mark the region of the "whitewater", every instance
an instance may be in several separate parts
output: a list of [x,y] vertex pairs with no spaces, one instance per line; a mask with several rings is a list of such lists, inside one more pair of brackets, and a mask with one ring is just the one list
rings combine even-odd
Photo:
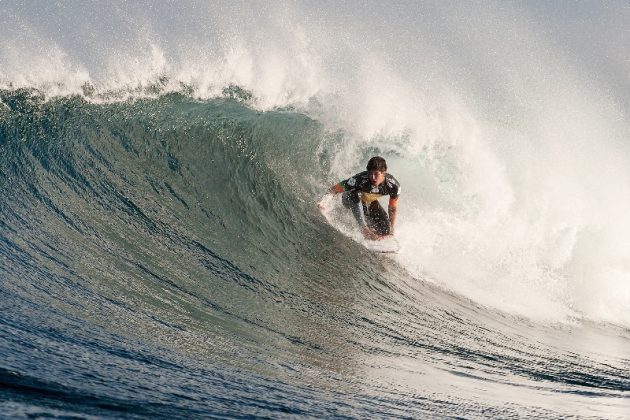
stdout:
[[[205,2],[23,2],[0,0],[0,417],[87,418],[207,417],[314,418],[630,418],[630,77],[630,8],[622,3],[538,2]],[[400,253],[383,255],[366,250],[339,197],[329,198],[330,211],[323,215],[317,207],[329,186],[362,170],[373,155],[382,155],[402,187],[396,230]]]

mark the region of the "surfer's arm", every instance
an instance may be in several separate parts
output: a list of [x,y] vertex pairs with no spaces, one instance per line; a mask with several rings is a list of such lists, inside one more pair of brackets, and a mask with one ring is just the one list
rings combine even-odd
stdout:
[[394,227],[396,219],[397,211],[397,206],[399,197],[394,197],[396,198],[390,198],[388,208],[388,215],[390,227],[390,235],[394,235]]

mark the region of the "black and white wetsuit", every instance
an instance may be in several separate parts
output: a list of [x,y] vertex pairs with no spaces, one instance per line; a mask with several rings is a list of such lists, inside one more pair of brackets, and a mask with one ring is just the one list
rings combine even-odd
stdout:
[[364,171],[339,183],[334,187],[337,192],[343,192],[342,202],[345,207],[352,209],[353,214],[360,226],[367,226],[380,235],[386,235],[390,233],[390,225],[387,212],[383,209],[378,201],[379,198],[387,195],[390,197],[389,204],[389,208],[395,208],[401,191],[400,183],[393,176],[388,173],[385,174],[385,179],[379,186],[373,186],[370,181],[368,172]]

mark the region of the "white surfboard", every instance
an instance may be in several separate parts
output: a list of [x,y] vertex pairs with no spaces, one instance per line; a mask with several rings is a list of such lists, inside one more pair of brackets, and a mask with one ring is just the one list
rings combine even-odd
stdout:
[[400,245],[395,237],[388,237],[381,240],[365,240],[361,242],[365,247],[374,252],[383,253],[396,253],[400,251]]

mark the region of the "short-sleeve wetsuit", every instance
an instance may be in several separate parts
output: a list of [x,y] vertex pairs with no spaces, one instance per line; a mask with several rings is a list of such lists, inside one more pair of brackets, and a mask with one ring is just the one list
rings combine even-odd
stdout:
[[385,174],[385,179],[380,185],[376,186],[372,185],[367,171],[364,171],[333,186],[336,193],[343,193],[342,202],[345,207],[352,209],[353,214],[360,226],[367,226],[380,235],[386,235],[390,233],[390,228],[389,219],[387,213],[379,204],[378,199],[386,195],[390,196],[389,203],[389,207],[395,209],[397,204],[401,189],[400,184],[393,176],[388,173]]

